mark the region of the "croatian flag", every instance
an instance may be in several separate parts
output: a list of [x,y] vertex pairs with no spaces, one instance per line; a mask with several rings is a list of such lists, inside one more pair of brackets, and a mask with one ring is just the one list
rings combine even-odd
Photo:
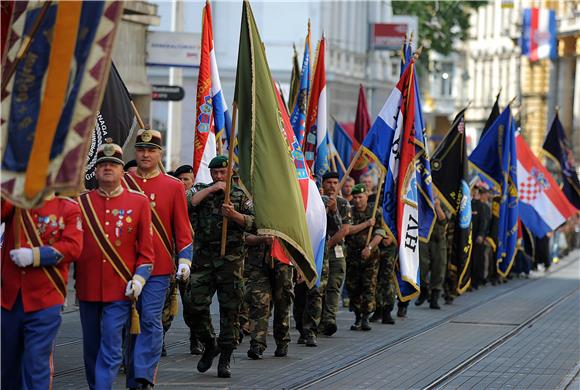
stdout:
[[399,298],[403,301],[408,301],[418,294],[420,289],[419,264],[419,251],[420,225],[431,223],[422,219],[421,204],[424,200],[418,194],[423,175],[417,167],[420,164],[416,148],[423,131],[417,127],[415,112],[416,108],[414,74],[415,70],[414,61],[412,60],[384,105],[369,132],[363,142],[364,152],[372,157],[385,174],[384,194],[382,207],[383,219],[389,235],[397,241],[399,256],[399,267],[396,273]]
[[524,10],[523,21],[523,28],[521,42],[521,47],[522,55],[529,57],[530,61],[535,61],[546,58],[554,60],[557,58],[557,34],[556,15],[554,10],[535,8],[529,8]]
[[[315,181],[306,162],[299,143],[293,131],[288,113],[278,89],[274,83],[274,86],[277,96],[279,108],[287,142],[291,150],[291,155],[295,165],[297,177],[303,200],[310,239],[315,260],[317,275],[316,286],[320,286],[320,279],[323,264],[327,224],[326,213],[326,209]],[[281,244],[275,239],[272,251],[273,257],[288,264],[289,260],[284,251]]]
[[517,168],[519,203],[519,215],[524,225],[538,238],[544,237],[547,233],[555,230],[578,211],[568,200],[552,176],[532,152],[522,136],[518,135],[516,139],[517,155]]
[[325,62],[325,39],[323,36],[319,44],[316,65],[306,121],[306,136],[304,140],[304,155],[309,168],[312,168],[315,176],[321,178],[329,169],[329,145],[326,118],[326,85]]
[[216,138],[220,133],[228,135],[231,125],[231,121],[227,112],[227,106],[222,91],[214,49],[213,40],[211,6],[207,1],[203,11],[202,23],[201,54],[197,88],[195,129],[194,140],[193,171],[196,183],[211,183],[212,181],[208,165],[216,155]]

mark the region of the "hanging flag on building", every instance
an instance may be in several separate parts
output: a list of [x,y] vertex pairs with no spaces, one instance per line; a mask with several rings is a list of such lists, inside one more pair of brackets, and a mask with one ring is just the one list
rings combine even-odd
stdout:
[[567,137],[564,129],[560,121],[557,112],[546,135],[543,147],[543,154],[552,160],[560,168],[562,176],[562,189],[568,200],[578,209],[580,209],[580,184],[577,173],[572,147]]
[[1,184],[2,195],[18,206],[28,208],[37,206],[47,192],[76,193],[83,187],[87,150],[91,139],[90,134],[94,128],[96,113],[101,104],[111,61],[111,53],[117,25],[123,12],[122,3],[111,1],[89,2],[54,2],[49,5],[39,27],[21,61],[17,63],[17,54],[21,48],[21,38],[28,33],[29,28],[44,5],[40,2],[25,2],[26,10],[13,17],[6,42],[3,75],[7,74],[6,70],[15,69],[13,76],[8,80],[3,80],[1,108],[2,153]]
[[312,170],[315,177],[320,178],[329,170],[329,161],[328,134],[326,122],[327,118],[326,109],[326,82],[325,59],[325,38],[323,36],[318,45],[317,55],[311,92],[308,104],[308,109],[306,121],[306,133],[303,142],[303,148],[304,154],[307,164]]
[[259,234],[268,234],[274,236],[283,243],[284,248],[309,287],[313,286],[317,278],[313,249],[307,224],[302,195],[297,175],[296,161],[287,157],[292,148],[285,135],[281,112],[262,41],[259,34],[249,2],[243,1],[235,92],[234,100],[238,108],[238,124],[239,173],[241,181],[253,198],[256,225]]
[[556,15],[554,10],[537,8],[530,8],[524,9],[523,18],[521,44],[521,52],[523,56],[527,56],[532,62],[547,58],[554,60],[557,58],[557,30]]
[[421,184],[422,174],[418,167],[417,136],[421,130],[416,127],[415,114],[416,107],[414,82],[415,70],[414,61],[411,61],[381,110],[363,143],[364,153],[368,154],[386,174],[382,208],[384,221],[389,235],[394,238],[398,246],[399,262],[396,272],[398,296],[403,301],[408,301],[417,295],[420,289],[419,262],[419,241],[421,237],[420,230],[429,235],[435,220],[423,220],[420,211],[423,198],[420,193],[423,189]]
[[516,137],[517,153],[517,169],[519,204],[519,215],[525,226],[538,238],[544,237],[547,233],[555,230],[564,223],[578,211],[568,200],[552,176],[533,153],[520,134]]
[[468,164],[466,149],[465,118],[465,109],[456,115],[450,130],[433,154],[431,161],[433,183],[442,205],[452,214],[450,222],[453,226],[453,238],[448,244],[451,248],[449,262],[451,272],[455,272],[457,282],[456,291],[461,295],[470,285],[470,261],[472,245],[471,212],[471,197],[469,185]]
[[488,181],[493,183],[495,187],[499,189],[501,200],[499,204],[497,235],[497,247],[495,255],[495,259],[498,273],[503,277],[507,276],[512,265],[516,253],[518,208],[518,189],[517,164],[515,134],[515,123],[509,105],[501,114],[482,138],[469,157],[472,166],[481,175],[486,176]]
[[216,156],[217,142],[227,134],[231,125],[226,103],[221,86],[214,47],[211,6],[207,0],[203,10],[202,21],[201,54],[196,97],[196,112],[194,138],[193,171],[196,183],[211,183],[212,181],[208,166],[210,161]]
[[[131,96],[128,90],[120,76],[114,64],[112,62],[102,103],[99,111],[97,111],[95,128],[92,133],[91,144],[89,148],[85,176],[85,189],[93,189],[97,187],[95,175],[96,157],[96,153],[98,149],[106,140],[110,138],[112,142],[125,148],[131,138],[131,134],[135,133],[139,126],[134,112],[132,107]],[[129,147],[133,148],[132,143]]]
[[310,20],[308,23],[308,31],[305,42],[302,66],[300,77],[299,89],[297,90],[293,110],[290,119],[295,134],[300,145],[302,145],[306,129],[306,119],[308,107],[308,100],[310,93],[310,63],[311,49]]

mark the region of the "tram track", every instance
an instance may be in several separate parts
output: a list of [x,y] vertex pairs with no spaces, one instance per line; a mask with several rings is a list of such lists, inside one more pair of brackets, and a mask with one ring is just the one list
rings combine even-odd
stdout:
[[[303,389],[309,388],[352,368],[360,365],[400,345],[411,341],[452,322],[462,315],[503,297],[542,279],[546,278],[554,272],[558,272],[575,264],[580,260],[576,259],[553,270],[538,278],[530,279],[504,291],[498,295],[486,299],[470,307],[466,307],[427,325],[413,332],[395,340],[389,342],[371,351],[366,355],[356,359],[341,367],[334,369],[307,381],[288,387],[288,390]],[[580,288],[578,288],[562,296],[561,296],[548,306],[539,311],[509,332],[487,345],[458,365],[449,370],[427,385],[423,389],[435,389],[440,388],[462,372],[480,361],[520,332],[538,320],[562,302],[577,292]],[[54,378],[65,378],[84,371],[84,365],[55,372]],[[170,350],[189,343],[188,339],[167,344],[166,349]],[[61,343],[57,347],[81,344],[83,340],[75,340]]]
[[[408,335],[388,343],[371,351],[366,355],[355,360],[341,367],[322,374],[318,377],[288,388],[288,390],[298,390],[310,388],[355,367],[360,365],[389,351],[402,344],[404,344],[439,328],[444,325],[452,323],[454,319],[466,313],[503,297],[529,285],[529,284],[545,278],[553,273],[567,268],[577,263],[580,260],[576,259],[536,279],[530,279],[491,298],[483,301],[473,306],[467,307],[447,316],[420,329]],[[548,313],[565,300],[580,290],[580,287],[559,297],[549,305],[539,311],[510,331],[484,347],[461,363],[437,378],[422,389],[439,389],[460,373],[472,366],[490,354],[513,337]]]

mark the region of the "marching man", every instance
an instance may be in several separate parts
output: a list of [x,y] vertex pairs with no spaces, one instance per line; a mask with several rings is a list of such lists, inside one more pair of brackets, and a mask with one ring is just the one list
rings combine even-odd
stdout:
[[2,254],[1,315],[1,351],[2,355],[1,380],[3,389],[46,389],[52,386],[52,356],[55,338],[61,322],[61,309],[64,303],[67,290],[68,270],[71,261],[76,261],[82,250],[83,236],[80,211],[77,203],[73,200],[52,194],[45,199],[45,203],[39,208],[28,210],[17,210],[9,202],[2,200],[2,219],[7,224]]
[[83,215],[84,229],[84,246],[77,269],[76,278],[76,287],[79,301],[83,338],[85,372],[90,389],[111,389],[122,361],[122,332],[131,315],[131,326],[138,327],[139,317],[131,314],[132,303],[139,298],[152,271],[154,260],[151,225],[151,214],[148,200],[144,195],[125,189],[121,185],[123,170],[122,150],[117,144],[102,144],[97,153],[96,172],[98,188],[80,196],[78,200]]
[[[124,185],[128,188],[142,193],[148,198],[151,211],[151,220],[153,228],[153,242],[155,265],[151,277],[143,291],[138,305],[141,321],[141,334],[130,341],[127,365],[127,387],[132,388],[152,388],[157,368],[161,356],[163,341],[162,312],[167,291],[169,287],[171,274],[176,272],[176,278],[183,281],[189,279],[192,256],[193,243],[191,226],[189,221],[183,182],[161,172],[159,168],[162,156],[162,146],[161,132],[154,130],[142,129],[138,131],[135,146],[137,168],[135,172],[125,174]],[[177,268],[174,259],[175,253],[177,258]]]

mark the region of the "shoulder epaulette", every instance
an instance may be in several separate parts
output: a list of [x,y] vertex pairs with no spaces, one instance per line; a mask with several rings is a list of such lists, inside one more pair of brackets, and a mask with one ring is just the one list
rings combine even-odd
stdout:
[[169,178],[181,184],[182,184],[181,180],[165,173],[164,172],[165,177]]
[[130,193],[136,194],[146,198],[148,201],[148,197],[143,193],[139,191],[131,190],[133,189],[126,188],[126,190]]
[[[78,204],[78,202],[74,199],[71,197],[58,195],[57,198],[69,201],[75,204]],[[89,191],[86,191],[80,194],[78,195],[81,195]]]

